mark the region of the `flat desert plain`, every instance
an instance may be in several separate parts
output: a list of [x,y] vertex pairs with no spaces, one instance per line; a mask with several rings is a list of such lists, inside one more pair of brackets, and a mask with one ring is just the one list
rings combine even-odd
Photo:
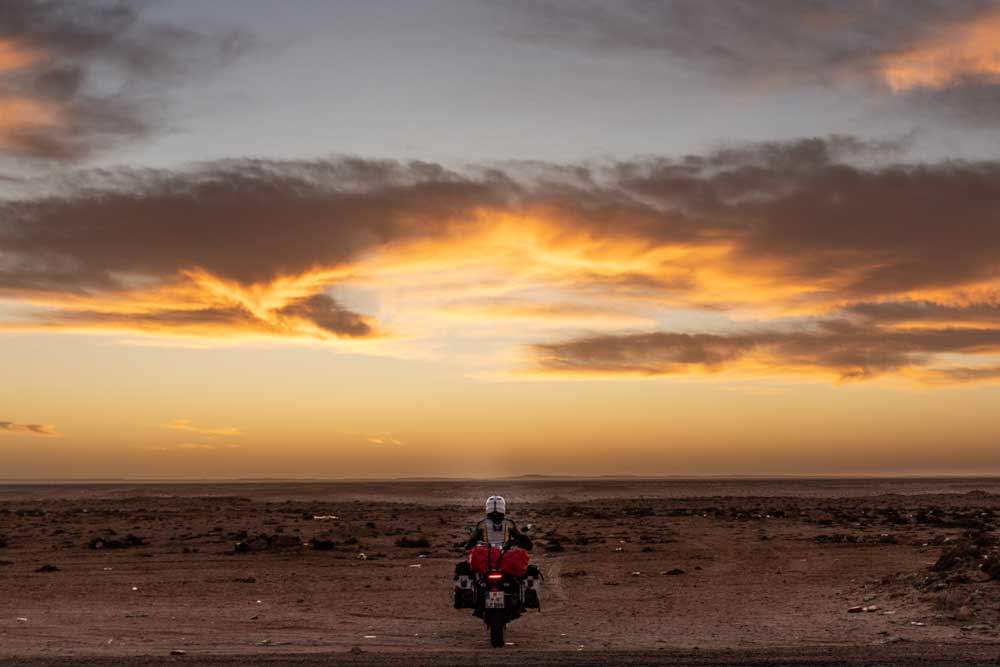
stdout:
[[[445,664],[996,664],[1000,653],[1000,479],[973,479],[569,480],[537,479],[482,481],[111,483],[0,484],[0,661],[26,665],[130,664]],[[507,497],[510,517],[529,529],[535,543],[533,558],[545,574],[541,612],[529,612],[508,628],[508,647],[491,650],[485,626],[469,613],[451,608],[452,571],[469,526],[481,517],[483,499],[494,492]]]

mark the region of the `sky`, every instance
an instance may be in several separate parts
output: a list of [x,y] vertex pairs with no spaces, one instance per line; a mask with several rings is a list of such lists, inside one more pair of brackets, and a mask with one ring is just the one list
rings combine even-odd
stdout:
[[905,475],[1000,474],[1000,3],[995,0],[538,0],[416,0],[412,2],[4,0],[0,10],[0,478],[316,478],[550,475]]

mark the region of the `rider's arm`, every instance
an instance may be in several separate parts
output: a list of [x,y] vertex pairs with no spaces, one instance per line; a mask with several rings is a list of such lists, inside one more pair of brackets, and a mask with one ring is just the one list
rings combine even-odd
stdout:
[[520,547],[528,551],[532,549],[533,545],[532,541],[528,536],[521,532],[513,522],[510,523],[510,542],[512,545]]
[[475,547],[480,541],[480,534],[479,523],[472,528],[469,538],[465,543],[465,547],[467,550]]

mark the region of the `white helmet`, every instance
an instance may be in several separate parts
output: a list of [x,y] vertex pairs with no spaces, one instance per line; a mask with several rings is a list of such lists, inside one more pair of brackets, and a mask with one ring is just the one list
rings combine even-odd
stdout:
[[503,515],[505,514],[506,506],[505,500],[503,497],[494,495],[489,497],[486,502],[486,511],[487,515],[495,512]]

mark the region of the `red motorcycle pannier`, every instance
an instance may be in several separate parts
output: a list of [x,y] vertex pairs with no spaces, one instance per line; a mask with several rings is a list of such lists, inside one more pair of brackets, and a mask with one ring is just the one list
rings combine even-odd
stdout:
[[470,568],[475,572],[486,575],[491,569],[497,569],[498,563],[500,571],[516,577],[525,576],[530,559],[528,552],[520,548],[511,548],[503,554],[499,548],[480,545],[470,550],[469,555]]
[[491,566],[495,567],[501,557],[501,552],[499,548],[491,547],[484,545],[478,545],[470,550],[468,556],[470,567],[472,571],[480,574],[487,574],[491,568]]

